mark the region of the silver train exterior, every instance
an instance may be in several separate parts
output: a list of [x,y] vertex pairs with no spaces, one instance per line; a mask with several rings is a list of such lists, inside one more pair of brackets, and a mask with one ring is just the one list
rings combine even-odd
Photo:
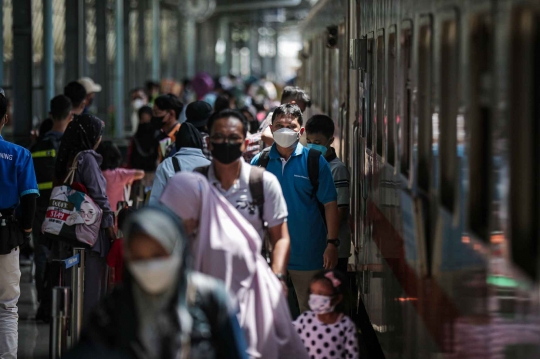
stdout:
[[384,0],[320,0],[303,23],[304,47],[300,54],[299,84],[309,90],[317,110],[331,115],[335,122],[340,156],[350,167],[352,192],[351,211],[354,221],[353,242],[357,252],[356,264],[350,269],[356,272],[359,298],[357,310],[367,312],[369,328],[386,358],[540,358],[540,294],[539,290],[540,220],[540,1],[484,0]]

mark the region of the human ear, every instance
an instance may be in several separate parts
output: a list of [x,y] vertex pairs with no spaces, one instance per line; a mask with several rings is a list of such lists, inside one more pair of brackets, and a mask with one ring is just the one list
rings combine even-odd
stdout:
[[209,150],[212,150],[213,149],[210,139],[210,137],[209,136],[205,138],[206,143]]
[[305,131],[305,127],[301,127],[300,132],[299,131],[300,135],[303,135]]

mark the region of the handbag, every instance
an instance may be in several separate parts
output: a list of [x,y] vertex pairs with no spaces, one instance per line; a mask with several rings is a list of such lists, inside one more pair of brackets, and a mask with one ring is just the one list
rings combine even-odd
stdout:
[[45,219],[42,225],[42,232],[48,237],[68,243],[75,246],[82,246],[88,248],[92,248],[95,244],[99,235],[100,228],[103,211],[92,199],[87,193],[82,191],[87,191],[81,183],[73,182],[78,163],[78,159],[79,153],[74,159],[69,172],[63,185],[54,187],[52,191],[47,210]]

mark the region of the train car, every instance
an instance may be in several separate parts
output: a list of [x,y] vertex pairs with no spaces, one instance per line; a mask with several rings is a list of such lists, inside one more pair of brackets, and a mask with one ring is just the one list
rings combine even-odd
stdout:
[[319,0],[303,24],[304,47],[300,54],[303,62],[299,75],[301,85],[308,89],[318,110],[334,117],[340,156],[350,167],[352,192],[351,211],[354,221],[353,241],[357,255],[352,270],[356,272],[359,296],[356,312],[368,314],[358,322],[366,340],[371,340],[371,357],[402,358],[540,358],[540,114],[540,1],[511,0]]

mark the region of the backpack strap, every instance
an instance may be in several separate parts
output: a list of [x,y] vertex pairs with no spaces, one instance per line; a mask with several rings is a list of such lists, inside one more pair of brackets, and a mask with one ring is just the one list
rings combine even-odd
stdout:
[[193,171],[193,172],[197,172],[201,174],[207,178],[208,178],[209,168],[211,166],[207,165],[209,166],[204,166],[195,168]]
[[258,166],[263,168],[266,169],[269,162],[269,153],[271,149],[271,147],[268,147],[262,150],[258,159]]
[[249,187],[253,202],[252,201],[253,205],[257,206],[259,211],[259,215],[264,228],[264,198],[263,175],[265,170],[260,167],[251,166],[249,177]]
[[180,172],[181,170],[179,159],[175,156],[173,156],[172,159],[174,169],[175,173]]
[[319,151],[313,149],[309,149],[308,156],[308,174],[310,181],[312,185],[312,191],[311,198],[315,197],[317,193],[319,185],[319,160],[322,153]]

